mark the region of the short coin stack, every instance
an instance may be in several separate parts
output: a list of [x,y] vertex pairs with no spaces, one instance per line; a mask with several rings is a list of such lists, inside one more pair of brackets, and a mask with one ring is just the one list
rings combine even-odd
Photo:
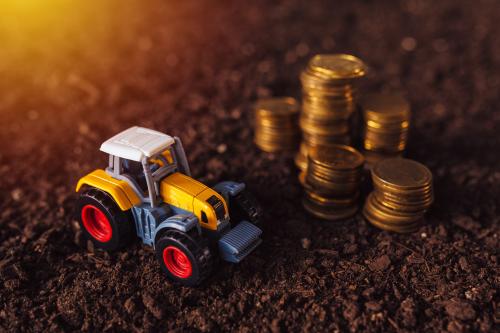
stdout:
[[371,165],[384,158],[400,156],[406,147],[410,122],[410,107],[408,102],[403,96],[393,93],[384,93],[382,94],[374,94],[368,95],[363,99],[362,103],[364,123],[364,133],[363,144],[365,153],[365,157]]
[[368,222],[381,229],[403,233],[413,232],[417,230],[421,224],[423,216],[433,202],[432,174],[427,167],[415,161],[401,158],[390,158],[378,162],[372,169],[372,177],[374,190],[367,198],[364,206],[363,213]]
[[354,215],[358,209],[359,188],[362,179],[364,158],[361,153],[351,147],[344,145],[331,145],[329,146],[315,146],[309,149],[308,154],[308,164],[304,182],[305,192],[303,203],[304,208],[314,216],[327,220],[336,220],[345,219]]
[[275,152],[287,150],[292,150],[296,149],[300,140],[300,132],[298,127],[299,103],[293,98],[289,97],[266,98],[259,100],[255,105],[255,144],[262,150],[268,152]]
[[[302,110],[300,118],[300,126],[302,130],[303,143],[308,147],[314,145],[328,145],[336,143],[346,144],[350,143],[350,118],[356,107],[356,82],[366,74],[366,65],[359,59],[351,55],[340,54],[315,55],[309,62],[308,66],[300,75],[303,91]],[[304,162],[306,155],[295,159]],[[297,154],[304,154],[303,150]]]

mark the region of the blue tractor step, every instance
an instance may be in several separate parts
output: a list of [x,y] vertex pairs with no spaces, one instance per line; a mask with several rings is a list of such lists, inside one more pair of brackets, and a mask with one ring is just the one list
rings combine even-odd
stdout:
[[218,243],[221,256],[227,262],[238,263],[242,260],[258,246],[263,241],[259,238],[263,231],[250,222],[242,221],[236,226],[219,239]]

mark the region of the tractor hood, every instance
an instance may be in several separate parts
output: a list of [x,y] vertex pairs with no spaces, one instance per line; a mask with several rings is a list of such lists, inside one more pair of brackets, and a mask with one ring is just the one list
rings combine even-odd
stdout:
[[178,172],[177,172],[170,175],[162,180],[161,189],[164,185],[176,187],[187,195],[191,197],[195,197],[208,188],[207,186],[196,180],[188,176]]
[[196,216],[200,222],[201,227],[212,230],[216,230],[220,222],[228,218],[228,207],[222,196],[212,189],[198,181],[188,176],[181,173],[175,173],[170,175],[161,181],[160,192],[163,201],[168,204],[174,209],[178,209],[192,213]]

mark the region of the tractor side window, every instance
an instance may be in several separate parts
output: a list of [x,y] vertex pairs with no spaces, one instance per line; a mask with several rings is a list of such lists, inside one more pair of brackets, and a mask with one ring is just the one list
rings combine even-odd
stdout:
[[135,176],[139,175],[143,170],[142,166],[140,162],[133,161],[124,159],[122,163],[123,169],[123,173],[125,173]]
[[208,223],[208,219],[206,213],[203,211],[201,211],[201,219],[203,223]]
[[133,161],[124,159],[122,163],[123,169],[123,174],[127,175],[136,181],[142,191],[146,192],[147,190],[147,185],[142,165],[140,162]]

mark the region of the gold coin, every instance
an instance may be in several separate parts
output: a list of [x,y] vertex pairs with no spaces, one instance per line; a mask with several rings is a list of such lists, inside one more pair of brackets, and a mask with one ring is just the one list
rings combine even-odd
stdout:
[[357,92],[353,91],[348,93],[344,92],[336,91],[326,87],[312,86],[306,86],[303,81],[303,101],[313,104],[333,104],[336,106],[341,107],[344,105],[348,105],[353,104],[357,96]]
[[349,125],[348,118],[341,118],[336,115],[332,117],[329,116],[331,115],[321,114],[308,113],[304,113],[299,117],[301,125],[303,123],[312,127],[342,127],[342,128]]
[[255,104],[255,109],[257,114],[261,115],[276,116],[285,116],[298,113],[300,108],[299,104],[295,98],[289,97],[276,97],[272,98],[267,98],[258,100]]
[[335,208],[325,207],[318,205],[304,197],[302,200],[303,206],[310,214],[321,219],[332,221],[344,220],[349,218],[355,215],[358,209],[358,205],[354,205],[351,207],[339,209]]
[[401,210],[402,206],[397,206],[396,208],[392,208],[385,205],[375,196],[373,192],[372,192],[367,199],[368,203],[372,207],[374,212],[383,217],[389,222],[392,221],[396,223],[409,223],[413,221],[424,213],[420,214],[410,211],[402,209]]
[[370,136],[365,138],[364,143],[371,146],[375,148],[377,148],[377,147],[382,149],[386,147],[389,148],[403,146],[407,145],[406,144],[406,139],[404,138],[386,138],[374,136]]
[[376,194],[376,201],[386,207],[390,209],[399,211],[412,213],[423,212],[427,211],[431,205],[433,201],[433,197],[424,202],[416,202],[412,203],[397,201],[397,202],[389,199],[385,197],[381,197]]
[[402,141],[395,143],[386,144],[382,144],[372,140],[364,140],[363,142],[363,146],[365,150],[380,152],[393,153],[403,152],[406,146],[406,142]]
[[370,210],[372,214],[376,216],[382,220],[386,223],[401,224],[409,224],[420,218],[422,214],[416,214],[409,212],[405,212],[388,208],[384,206],[376,200],[376,197],[371,193],[367,198],[365,202],[366,208]]
[[344,171],[337,171],[320,167],[311,160],[309,160],[308,165],[308,169],[311,177],[322,180],[329,183],[342,185],[343,184],[349,184],[353,183],[356,184],[360,183],[363,177],[362,169],[360,168],[352,170]]
[[336,207],[344,207],[351,206],[356,204],[359,197],[359,191],[348,197],[327,197],[322,195],[315,192],[311,189],[306,187],[305,189],[305,193],[308,199],[318,204],[318,205]]
[[370,94],[364,97],[361,103],[365,117],[368,117],[372,119],[385,119],[397,117],[409,118],[410,106],[408,102],[401,94],[393,93],[379,93],[377,94]]
[[395,211],[417,215],[424,215],[429,207],[423,206],[401,205],[399,204],[397,205],[391,202],[385,200],[379,201],[377,198],[377,200],[380,204],[381,205],[388,209]]
[[313,135],[303,132],[302,137],[304,141],[307,145],[312,147],[317,146],[326,146],[338,144],[343,144],[348,145],[351,141],[349,135],[335,135],[325,136],[317,135]]
[[413,189],[428,186],[432,181],[432,174],[427,167],[422,164],[415,161],[403,158],[396,158],[392,159],[383,160],[376,164],[372,170],[372,177],[377,179],[381,183],[391,188],[402,189]]
[[353,114],[354,108],[351,110],[345,110],[339,111],[337,110],[333,111],[330,109],[321,109],[323,110],[316,109],[314,110],[304,105],[302,116],[311,119],[318,121],[341,121],[348,122]]
[[344,145],[330,145],[328,146],[316,146],[312,147],[308,150],[309,158],[315,161],[316,164],[323,165],[329,168],[339,170],[340,170],[361,168],[364,162],[364,156],[352,147]]
[[364,206],[362,212],[362,214],[368,222],[377,227],[384,230],[397,232],[404,233],[408,232],[412,232],[418,229],[421,225],[423,221],[423,218],[416,219],[410,223],[400,224],[402,223],[387,223],[387,221],[379,217]]
[[362,77],[366,74],[367,68],[365,64],[358,58],[354,56],[345,54],[321,54],[313,57],[309,63],[309,67],[312,72],[326,77],[330,79],[350,79]]
[[346,135],[349,133],[349,127],[347,123],[343,124],[333,125],[329,125],[327,124],[322,126],[316,125],[312,125],[301,119],[300,126],[303,132],[305,132],[314,135],[326,136],[331,135],[335,136]]
[[384,154],[402,154],[404,151],[406,146],[405,143],[402,143],[396,146],[396,145],[390,147],[388,146],[384,146],[374,145],[373,143],[369,142],[364,142],[363,144],[363,148],[367,151]]
[[382,134],[386,133],[396,135],[403,133],[407,133],[409,129],[409,122],[405,121],[392,124],[384,124],[376,122],[371,121],[367,121],[364,128],[365,132],[371,132],[375,134],[381,133]]
[[433,194],[432,187],[426,188],[420,192],[414,192],[410,193],[406,192],[400,192],[402,191],[396,192],[388,191],[376,186],[374,192],[377,196],[386,200],[404,204],[415,204],[424,203],[428,202],[432,200],[434,195]]
[[[303,94],[311,98],[325,98],[335,100],[339,100],[343,99],[347,101],[351,101],[354,100],[358,93],[357,88],[353,87],[347,88],[346,81],[335,81],[336,87],[329,84],[333,81],[327,81],[323,78],[319,78],[315,77],[314,80],[315,81],[311,80],[312,76],[307,76],[307,77],[302,74],[301,81]],[[340,82],[342,86],[339,85]]]
[[337,197],[350,196],[359,191],[359,183],[347,183],[343,184],[339,183],[333,183],[320,180],[321,179],[311,177],[308,172],[306,176],[305,181],[308,187],[313,191],[320,195],[333,197]]
[[351,180],[341,181],[339,180],[333,181],[330,179],[326,179],[317,175],[311,173],[309,165],[308,167],[308,171],[306,175],[306,183],[310,184],[316,188],[318,192],[321,191],[332,193],[352,193],[358,191],[360,181],[349,181]]
[[402,138],[394,137],[395,138],[372,136],[367,136],[364,140],[363,142],[375,148],[377,148],[377,147],[382,149],[386,147],[389,148],[397,147],[401,146],[405,146],[407,141],[406,138]]
[[390,144],[384,145],[380,144],[370,140],[366,140],[362,142],[365,149],[366,150],[383,152],[392,153],[403,152],[406,146],[406,143],[404,142],[397,143],[389,145]]
[[405,137],[394,137],[384,136],[386,137],[375,135],[366,135],[364,141],[365,142],[370,145],[376,147],[384,148],[386,145],[388,148],[401,145],[405,145],[407,141]]
[[330,93],[334,93],[339,95],[342,94],[348,95],[353,94],[357,91],[357,87],[352,80],[346,80],[345,78],[339,79],[332,79],[331,77],[322,75],[322,74],[316,71],[311,67],[311,63],[313,58],[312,57],[306,68],[301,72],[300,76],[300,80],[303,87],[307,90],[311,90],[326,91]]
[[308,163],[311,167],[311,172],[316,175],[321,176],[328,179],[359,179],[362,174],[361,170],[362,170],[361,166],[355,168],[349,169],[334,169],[331,167],[313,159],[309,159]]
[[366,206],[363,210],[363,215],[368,222],[379,229],[401,233],[411,233],[417,231],[421,225],[421,220],[416,220],[413,224],[405,225],[397,225],[387,224],[375,216],[368,210],[367,211]]
[[432,182],[419,187],[408,189],[410,188],[403,188],[397,187],[393,185],[390,185],[381,181],[377,177],[373,177],[373,169],[372,171],[372,179],[375,189],[393,196],[399,197],[403,196],[414,197],[421,195],[426,195],[433,192]]

